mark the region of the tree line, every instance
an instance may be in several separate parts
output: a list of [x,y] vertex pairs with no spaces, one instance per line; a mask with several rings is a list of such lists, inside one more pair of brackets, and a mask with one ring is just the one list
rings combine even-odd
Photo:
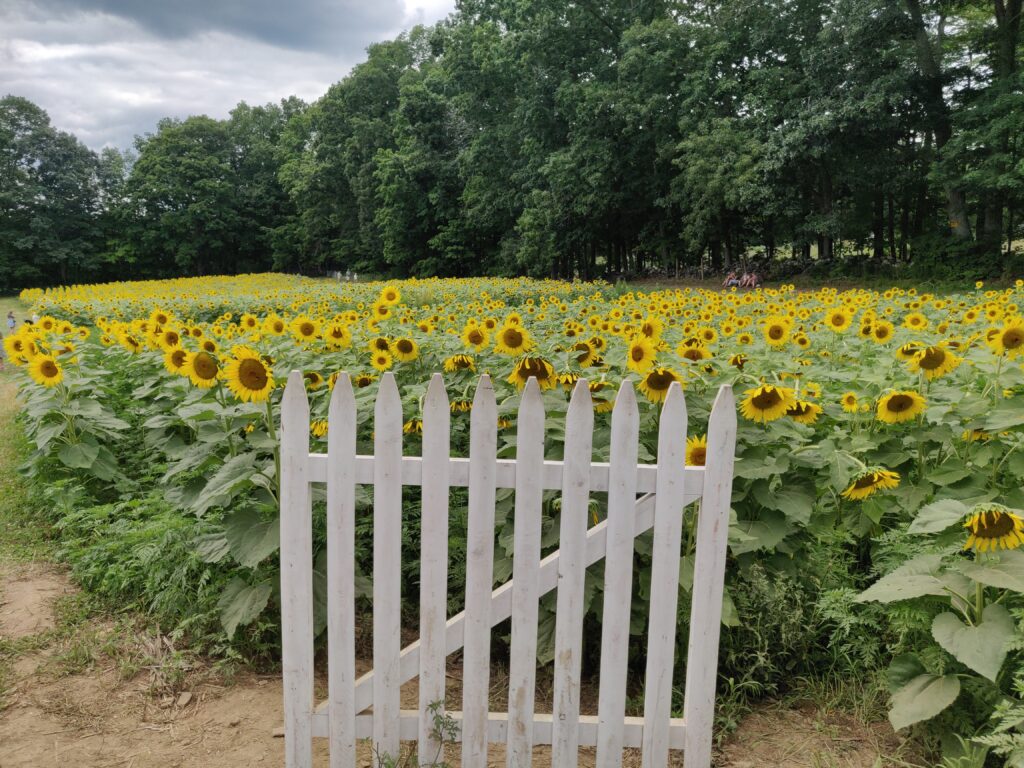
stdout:
[[736,0],[725,2],[666,0],[462,0],[450,18],[368,47],[367,58],[311,105],[294,97],[261,107],[240,103],[224,121],[202,116],[163,120],[128,151],[92,151],[51,125],[43,109],[12,95],[0,101],[0,290],[41,283],[278,269],[311,273],[337,269],[386,275],[522,274],[589,277],[787,262],[795,269],[854,271],[916,270],[920,275],[989,274],[1018,270],[1024,183],[1024,80],[1021,73],[1021,0]]

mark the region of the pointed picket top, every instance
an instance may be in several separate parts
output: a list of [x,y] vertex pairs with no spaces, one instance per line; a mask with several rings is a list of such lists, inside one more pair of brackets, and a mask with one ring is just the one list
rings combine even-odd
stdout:
[[730,435],[734,438],[737,427],[737,416],[735,400],[731,385],[721,385],[711,410],[708,425],[708,457],[713,454],[712,441],[714,440],[716,445]]
[[394,373],[389,371],[384,373],[380,380],[375,406],[375,417],[379,417],[385,413],[383,409],[389,406],[396,407],[401,414],[401,404],[400,397]]
[[309,405],[302,372],[297,370],[292,370],[288,377],[281,405],[282,423],[282,431],[291,438],[292,434],[289,425],[293,417],[298,424],[299,433],[304,425],[308,436],[309,420]]
[[614,432],[614,424],[617,416],[626,421],[639,421],[639,411],[635,391],[633,384],[630,380],[626,379],[621,382],[616,398],[612,413],[613,430]]
[[593,402],[588,382],[580,377],[575,383],[567,411],[567,421],[570,414],[583,409],[588,409],[592,408]]
[[540,388],[535,376],[530,376],[524,389],[521,398],[518,414],[518,420],[521,424],[524,419],[537,418],[539,413],[541,425],[541,429],[543,429],[544,411],[543,400]]
[[475,413],[478,407],[485,407],[493,406],[496,411],[496,404],[493,386],[489,374],[482,374],[476,387],[473,402],[473,412]]
[[427,412],[433,410],[438,410],[443,406],[444,410],[448,412],[449,406],[449,401],[443,377],[440,373],[434,373],[430,380],[424,400],[423,410],[425,418]]
[[[328,425],[338,423],[348,411],[355,412],[356,406],[351,380],[347,371],[341,371],[337,377],[329,404],[328,419]],[[331,434],[329,430],[328,442],[330,447],[333,443],[330,438]]]
[[685,442],[687,419],[687,408],[686,401],[680,382],[672,382],[666,395],[660,415],[659,424],[659,438],[658,442],[659,462],[662,451],[667,450],[675,432],[681,431]]

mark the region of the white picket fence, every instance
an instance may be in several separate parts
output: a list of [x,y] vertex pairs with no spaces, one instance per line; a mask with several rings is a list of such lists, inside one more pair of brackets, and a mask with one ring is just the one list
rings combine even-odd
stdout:
[[[661,412],[657,465],[638,464],[639,414],[632,384],[622,383],[613,409],[610,463],[592,462],[593,407],[586,382],[577,382],[566,414],[564,461],[544,460],[545,414],[541,392],[532,378],[524,391],[518,413],[515,460],[496,459],[498,411],[490,378],[481,376],[472,405],[469,459],[449,456],[449,401],[440,374],[431,381],[423,405],[422,456],[403,456],[403,413],[394,376],[382,376],[375,407],[373,456],[356,454],[357,407],[348,375],[339,375],[329,406],[328,454],[309,453],[309,405],[300,372],[290,374],[282,405],[281,585],[286,766],[308,768],[312,763],[312,737],[328,738],[331,768],[355,767],[357,739],[371,739],[378,755],[400,756],[400,742],[416,740],[423,761],[438,753],[430,704],[445,700],[446,656],[463,650],[462,712],[445,712],[459,724],[463,768],[486,767],[488,743],[506,743],[508,768],[530,766],[534,744],[549,744],[554,767],[576,768],[580,746],[595,746],[598,768],[621,766],[624,747],[641,747],[643,768],[668,765],[669,749],[685,749],[685,768],[707,768],[710,764],[717,661],[736,428],[735,405],[730,387],[720,389],[708,422],[707,467],[684,467],[687,415],[682,389],[673,383]],[[373,485],[373,671],[355,676],[355,484]],[[643,717],[625,717],[635,537],[654,528]],[[328,699],[317,706],[314,701],[311,483],[327,483]],[[422,495],[419,641],[400,648],[402,486],[420,486]],[[683,718],[671,718],[683,508],[700,499]],[[579,714],[585,568],[605,559],[598,715]],[[447,617],[449,488],[469,487],[465,611]],[[557,588],[552,715],[535,712],[538,598]],[[513,579],[493,590],[495,489],[515,488]],[[491,629],[511,616],[512,630],[507,713],[489,712]],[[561,490],[560,549],[541,560],[541,509],[544,490]],[[590,493],[607,493],[607,518],[588,529]],[[400,709],[400,685],[418,676],[418,710]]]

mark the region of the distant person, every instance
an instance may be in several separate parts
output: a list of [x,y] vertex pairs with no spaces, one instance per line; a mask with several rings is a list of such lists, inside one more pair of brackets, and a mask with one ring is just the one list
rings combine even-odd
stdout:
[[726,276],[723,282],[723,287],[732,287],[741,285],[735,271],[730,271]]
[[15,316],[13,311],[8,311],[6,318],[6,323],[9,334],[15,330],[16,322]]
[[750,280],[750,274],[748,271],[744,270],[739,282],[739,287],[748,287]]
[[40,318],[39,314],[34,312],[31,319],[33,324],[35,324],[39,322]]

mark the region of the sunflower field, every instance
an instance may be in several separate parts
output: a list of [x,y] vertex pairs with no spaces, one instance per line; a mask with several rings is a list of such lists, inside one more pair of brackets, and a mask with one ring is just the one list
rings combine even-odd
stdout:
[[[595,460],[607,460],[611,407],[620,382],[633,381],[641,396],[641,461],[653,461],[660,403],[675,380],[685,387],[692,424],[703,425],[719,384],[732,384],[741,405],[721,668],[725,698],[774,694],[796,676],[876,676],[894,728],[915,727],[934,747],[1024,757],[1024,492],[1024,280],[997,292],[980,284],[958,295],[937,295],[902,289],[715,291],[685,288],[645,291],[607,284],[515,279],[415,280],[386,283],[336,283],[271,274],[98,285],[23,292],[41,318],[3,340],[22,384],[25,429],[35,449],[28,466],[63,531],[66,555],[81,582],[116,601],[142,606],[183,635],[226,653],[266,653],[277,634],[277,408],[288,371],[302,370],[310,395],[314,441],[326,441],[328,395],[340,370],[351,373],[360,407],[360,452],[371,453],[372,405],[380,375],[393,371],[403,397],[407,454],[418,454],[422,399],[431,373],[442,370],[452,403],[453,455],[466,454],[473,389],[480,373],[491,374],[499,399],[499,452],[513,456],[518,394],[532,375],[545,393],[549,458],[560,458],[568,393],[580,377],[587,381],[596,405]],[[405,498],[404,593],[411,622],[418,603],[418,498],[409,490]],[[498,491],[495,583],[510,578],[513,497]],[[650,584],[649,540],[640,537],[633,628],[640,640]],[[368,513],[356,529],[363,595],[370,580],[371,525]],[[686,593],[693,581],[692,519],[682,556],[681,638],[686,636]],[[553,493],[545,504],[544,547],[557,547],[559,501]],[[551,654],[554,600],[541,605],[541,655]],[[317,503],[317,600],[323,604],[323,518]],[[588,580],[589,622],[600,622],[600,579]],[[453,563],[465,546],[465,516],[451,522]],[[704,463],[704,435],[688,437],[687,463]],[[595,521],[605,514],[598,498],[591,511]],[[453,567],[453,595],[462,576]]]

